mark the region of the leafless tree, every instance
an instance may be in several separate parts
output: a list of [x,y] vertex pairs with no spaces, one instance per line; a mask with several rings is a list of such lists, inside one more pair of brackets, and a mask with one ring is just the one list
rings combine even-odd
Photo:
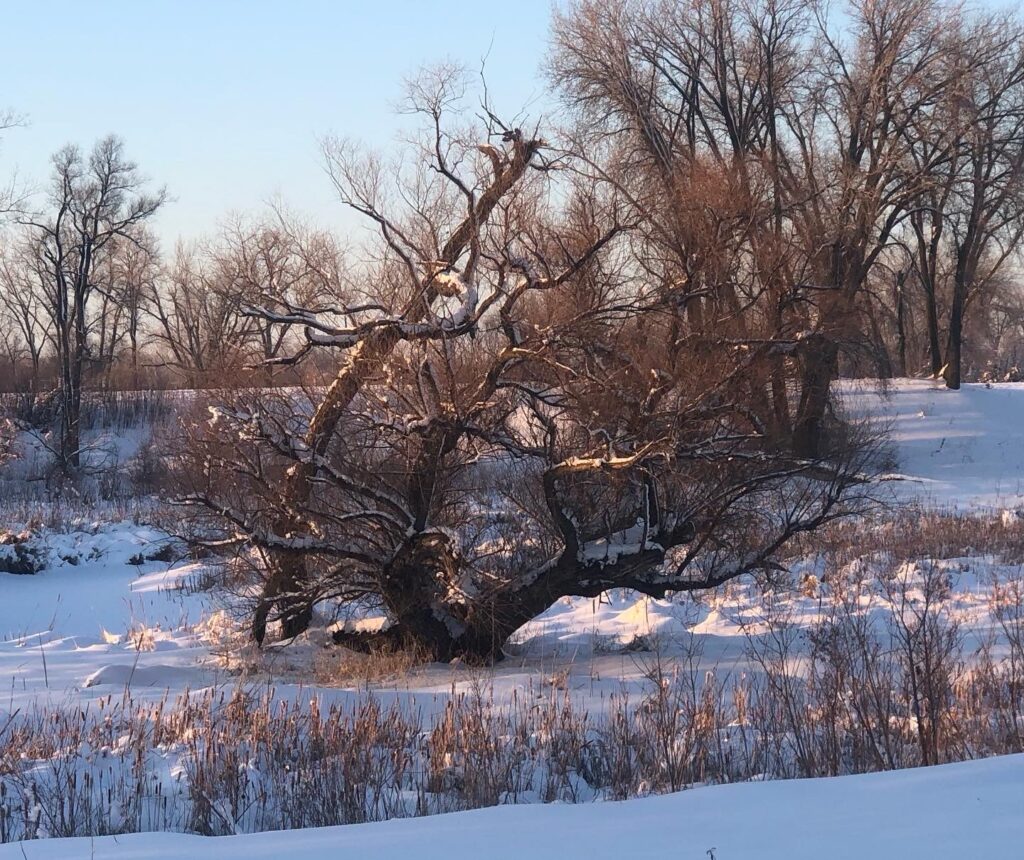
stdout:
[[[692,0],[686,3],[631,2],[575,4],[556,18],[552,78],[580,116],[581,137],[593,153],[596,141],[618,140],[605,158],[650,228],[644,258],[660,262],[658,276],[675,289],[688,310],[678,324],[686,332],[709,331],[753,343],[768,337],[792,342],[788,356],[778,355],[766,377],[752,381],[750,401],[770,427],[790,436],[794,451],[812,457],[825,447],[831,387],[843,347],[859,342],[870,317],[862,314],[863,291],[926,180],[932,163],[913,164],[905,132],[950,87],[953,76],[943,58],[943,37],[957,11],[925,0],[850,3],[843,18],[827,17],[822,6],[795,0],[753,2]],[[720,191],[718,200],[699,191],[702,183]]]
[[154,283],[147,309],[153,324],[153,336],[159,347],[158,360],[173,365],[189,384],[207,385],[228,370],[240,374],[248,365],[261,367],[260,384],[272,383],[276,360],[302,341],[301,326],[286,318],[272,319],[248,311],[268,303],[280,308],[328,308],[343,286],[342,258],[337,243],[328,233],[310,228],[278,207],[266,217],[255,219],[236,216],[228,220],[217,234],[188,246],[179,246],[174,259]]
[[1002,270],[1007,261],[1013,258],[1024,232],[1024,29],[1010,18],[1000,16],[968,29],[962,36],[962,48],[955,60],[963,67],[962,86],[958,87],[950,114],[951,126],[963,130],[958,140],[957,167],[952,190],[943,209],[952,260],[952,287],[947,348],[943,376],[949,388],[960,388],[962,373],[962,350],[965,315],[969,305]]
[[218,375],[223,383],[225,373],[238,370],[245,364],[245,347],[252,330],[252,323],[241,312],[247,298],[230,283],[226,284],[217,277],[209,260],[199,247],[179,244],[173,259],[164,269],[156,281],[148,310],[153,320],[153,338],[160,353],[159,361],[168,363],[181,374],[186,384],[204,386],[210,384]]
[[59,453],[61,468],[75,473],[81,465],[80,415],[84,375],[94,347],[89,304],[97,299],[97,275],[105,259],[119,241],[137,241],[136,230],[158,210],[165,200],[165,192],[147,193],[136,165],[125,157],[121,141],[110,136],[98,142],[87,157],[75,146],[66,147],[55,154],[48,212],[23,218],[41,271],[45,272],[45,310],[51,324],[57,361],[60,402]]
[[[272,303],[280,307],[309,308],[328,308],[343,290],[342,258],[336,242],[329,234],[308,227],[278,207],[268,218],[254,223],[237,218],[228,224],[212,249],[220,277],[235,287],[243,297],[246,308]],[[253,358],[269,370],[274,367],[274,361],[293,345],[292,338],[298,328],[292,323],[255,314],[248,317],[252,330]]]
[[[12,211],[16,211],[21,203],[23,194],[13,177],[6,185],[0,185],[0,215],[9,215]],[[23,118],[17,113],[10,109],[0,109],[0,132],[6,131],[23,124]]]
[[[865,297],[868,318],[876,323],[881,315],[889,314],[903,373],[907,370],[906,352],[908,339],[922,342],[932,376],[943,376],[950,387],[958,387],[963,376],[965,332],[984,332],[997,285],[1007,283],[1002,276],[1020,246],[1021,182],[1021,23],[1016,16],[1004,14],[960,13],[947,16],[930,76],[939,82],[900,129],[908,160],[918,178],[904,217],[899,218],[891,231],[889,248],[877,259],[883,270]],[[880,325],[870,334],[882,351],[886,347]],[[985,346],[976,340],[972,352],[979,357]],[[978,319],[967,320],[972,307]],[[921,322],[914,332],[915,315]]]
[[0,312],[11,369],[11,382],[17,378],[19,368],[27,360],[28,386],[37,391],[43,354],[51,335],[51,321],[43,306],[36,259],[28,253],[24,243],[7,248],[0,262]]
[[108,370],[113,370],[122,353],[126,351],[132,386],[137,386],[139,382],[140,357],[147,332],[145,326],[160,267],[158,243],[153,233],[143,226],[128,239],[119,238],[104,261],[101,297],[97,311],[98,342],[97,352]]
[[314,606],[359,600],[380,606],[390,625],[374,636],[339,630],[336,640],[352,647],[413,647],[434,658],[495,659],[509,634],[564,595],[594,596],[620,586],[655,595],[710,587],[750,571],[772,571],[776,554],[789,539],[848,511],[843,501],[861,473],[861,445],[849,445],[844,456],[798,460],[779,447],[749,404],[750,384],[789,344],[765,337],[758,343],[687,337],[677,326],[678,299],[636,262],[631,241],[640,223],[627,219],[620,189],[570,152],[556,152],[539,135],[503,125],[485,109],[486,124],[453,132],[445,119],[458,102],[463,86],[454,70],[446,69],[413,85],[410,105],[426,118],[426,136],[403,170],[339,144],[328,147],[331,170],[343,199],[378,226],[380,240],[343,300],[322,312],[277,302],[249,310],[264,320],[304,326],[305,344],[277,362],[293,362],[322,349],[341,353],[341,368],[329,385],[305,392],[245,393],[192,427],[182,502],[208,514],[206,540],[251,547],[267,559],[263,594],[254,607],[253,635],[261,642],[272,619],[288,638],[307,628]]

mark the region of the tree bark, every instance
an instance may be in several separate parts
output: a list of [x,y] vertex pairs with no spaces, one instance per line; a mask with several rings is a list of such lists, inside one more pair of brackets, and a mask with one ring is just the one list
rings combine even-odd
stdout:
[[832,338],[821,334],[813,336],[812,344],[805,351],[800,405],[794,426],[793,449],[797,456],[809,459],[815,459],[821,456],[825,449],[824,422],[830,396],[831,385],[837,371],[839,348],[838,343]]
[[896,308],[896,318],[897,340],[898,370],[900,377],[908,376],[907,355],[907,343],[905,305],[904,290],[906,278],[906,271],[900,271],[897,275],[894,291],[894,300]]
[[936,379],[940,376],[943,364],[941,351],[936,298],[934,289],[925,289],[925,296],[927,323],[929,342],[929,352],[931,364],[931,376]]

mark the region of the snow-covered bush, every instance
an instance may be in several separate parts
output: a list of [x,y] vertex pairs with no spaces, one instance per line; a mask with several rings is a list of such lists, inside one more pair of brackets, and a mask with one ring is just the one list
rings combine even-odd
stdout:
[[0,573],[21,574],[34,574],[45,568],[48,562],[48,551],[35,532],[28,530],[17,532],[0,532]]

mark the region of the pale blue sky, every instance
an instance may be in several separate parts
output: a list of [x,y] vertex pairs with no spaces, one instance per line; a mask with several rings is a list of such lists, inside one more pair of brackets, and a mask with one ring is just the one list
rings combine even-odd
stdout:
[[393,112],[403,79],[425,63],[451,59],[476,67],[490,46],[487,68],[492,101],[509,114],[527,105],[542,112],[544,85],[537,70],[545,52],[552,1],[474,2],[463,0],[178,0],[98,0],[91,2],[5,0],[3,14],[3,48],[0,52],[0,104],[26,116],[27,126],[7,132],[0,144],[0,178],[17,170],[22,179],[43,183],[50,153],[69,141],[85,146],[111,131],[125,138],[128,154],[176,199],[160,217],[157,228],[164,242],[209,231],[226,212],[254,210],[274,194],[322,224],[343,231],[351,225],[322,170],[318,140],[330,133],[354,137],[381,148],[391,144],[402,121]]

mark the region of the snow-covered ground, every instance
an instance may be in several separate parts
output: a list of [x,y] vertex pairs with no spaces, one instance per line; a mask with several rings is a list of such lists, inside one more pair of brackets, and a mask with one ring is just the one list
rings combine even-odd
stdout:
[[939,506],[997,511],[1024,506],[1024,383],[969,384],[954,392],[929,380],[899,380],[890,384],[886,393],[881,394],[875,382],[848,382],[843,385],[843,398],[851,416],[866,418],[888,432],[896,459],[894,474],[889,477],[904,479],[893,483],[901,499],[915,498]]
[[154,695],[191,686],[204,686],[217,680],[200,665],[209,654],[194,626],[203,619],[204,597],[187,595],[177,586],[201,568],[196,563],[145,560],[170,542],[166,534],[154,528],[122,522],[87,524],[68,534],[41,530],[31,545],[47,559],[46,569],[35,575],[0,574],[0,675],[6,683],[2,708],[12,709],[41,703],[60,704],[101,697],[130,683],[134,690],[150,688]]
[[33,860],[171,860],[177,858],[235,860],[292,856],[310,860],[337,858],[414,858],[418,860],[466,860],[486,857],[495,860],[598,860],[602,858],[708,860],[864,860],[871,857],[904,860],[966,860],[970,858],[1018,858],[1024,841],[1024,756],[1011,756],[923,769],[827,779],[738,784],[710,787],[659,797],[605,804],[508,806],[433,817],[212,839],[178,834],[140,834],[94,839],[51,840],[0,847],[0,856]]
[[[1024,758],[1010,757],[933,769],[818,781],[731,785],[612,805],[506,808],[428,819],[229,839],[214,844],[182,835],[145,835],[81,841],[54,840],[27,845],[24,857],[85,857],[276,856],[287,850],[310,856],[476,857],[484,848],[494,857],[761,857],[1010,857],[1024,838]],[[158,553],[170,539],[158,529],[129,522],[96,521],[60,533],[41,529],[34,540],[46,563],[38,575],[0,575],[0,727],[8,713],[46,706],[77,706],[130,693],[135,702],[238,685],[237,663],[220,652],[233,627],[209,596],[179,586],[202,574],[202,564]],[[534,694],[556,676],[582,708],[598,713],[614,694],[638,694],[647,687],[645,659],[624,647],[640,636],[655,644],[687,641],[698,653],[699,668],[744,671],[746,645],[759,631],[765,610],[764,594],[752,583],[738,582],[703,598],[659,601],[628,594],[562,602],[520,631],[509,658],[485,677],[497,701]],[[888,429],[892,443],[891,473],[883,488],[898,500],[1016,518],[1024,502],[1024,385],[970,385],[955,393],[927,381],[898,381],[883,395],[875,386],[847,383],[843,392],[849,411]],[[431,666],[394,680],[374,682],[372,691],[384,704],[407,703],[428,716],[441,712],[452,693],[480,684],[480,672],[456,666]],[[260,674],[245,683],[275,684],[279,697],[335,703],[359,700],[367,691],[311,684],[309,662],[316,639],[263,656]],[[955,584],[949,608],[979,638],[992,629],[984,576],[1000,566],[982,552],[972,558],[943,560]],[[817,594],[795,590],[775,598],[793,624],[811,624],[824,610]],[[0,856],[23,856],[21,846],[0,847]],[[811,558],[795,574],[816,572]]]

